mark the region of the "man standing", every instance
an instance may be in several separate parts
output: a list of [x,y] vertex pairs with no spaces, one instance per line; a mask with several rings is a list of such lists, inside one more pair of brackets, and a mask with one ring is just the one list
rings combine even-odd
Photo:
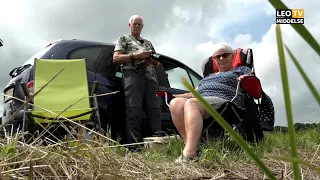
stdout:
[[[154,66],[158,66],[159,62],[151,58],[150,59],[151,52],[156,52],[151,42],[145,39],[140,36],[144,25],[142,16],[135,15],[130,17],[129,22],[130,34],[120,36],[117,41],[114,51],[113,62],[116,64],[121,64],[123,76],[123,83],[126,106],[126,121],[127,143],[134,143],[142,140],[141,133],[141,119],[143,110],[145,110],[152,134],[161,131],[161,116],[160,103],[155,93],[155,92],[158,87],[157,76],[155,73]],[[136,150],[135,146],[130,149]]]

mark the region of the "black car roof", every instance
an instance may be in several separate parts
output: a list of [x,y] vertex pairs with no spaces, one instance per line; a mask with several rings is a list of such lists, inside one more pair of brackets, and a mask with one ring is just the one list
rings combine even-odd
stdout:
[[[69,40],[59,40],[62,41],[69,41],[69,42],[73,41],[73,43],[78,43],[92,45],[98,45],[111,46],[115,46],[115,44],[113,43],[109,43],[97,41],[89,40],[73,39]],[[202,78],[201,75],[200,75],[196,72],[190,67],[180,61],[178,61],[178,60],[166,55],[160,53],[156,53],[160,55],[164,58],[170,60],[170,62],[174,63],[180,66],[186,67],[187,68],[195,74],[199,76],[201,78]]]
[[[75,43],[90,44],[93,45],[104,45],[111,46],[115,46],[115,44],[113,43],[109,43],[97,41],[89,40],[73,39],[70,40],[65,40],[68,41],[72,42],[70,41],[73,41]],[[62,40],[60,41],[66,41]]]

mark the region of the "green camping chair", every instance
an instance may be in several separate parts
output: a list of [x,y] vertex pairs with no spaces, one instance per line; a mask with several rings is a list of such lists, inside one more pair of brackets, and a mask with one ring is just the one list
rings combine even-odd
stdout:
[[[92,91],[91,96],[93,96],[93,101],[94,107],[90,106],[89,92],[87,75],[85,59],[70,59],[66,60],[56,59],[35,59],[34,64],[34,88],[33,92],[36,93],[41,90],[38,94],[34,96],[33,103],[34,106],[29,110],[27,105],[23,117],[22,131],[24,132],[28,131],[31,135],[37,130],[45,125],[57,125],[66,127],[64,124],[77,126],[64,118],[74,121],[76,121],[82,124],[83,121],[88,122],[83,124],[91,124],[91,127],[96,131],[101,132],[101,125],[96,96],[94,94],[98,82],[95,82]],[[22,84],[23,89],[27,99],[31,97],[26,84]],[[42,90],[40,89],[46,85]],[[56,77],[52,80],[55,75]]]

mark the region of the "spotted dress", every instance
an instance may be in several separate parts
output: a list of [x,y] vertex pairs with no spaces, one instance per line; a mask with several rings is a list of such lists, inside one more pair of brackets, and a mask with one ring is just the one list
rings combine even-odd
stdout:
[[[243,75],[248,74],[252,72],[250,68],[243,66],[239,66],[241,67],[236,67],[231,69],[231,70],[224,72],[213,73],[207,76],[203,79],[201,81],[197,88],[198,91],[202,97],[217,97],[229,101],[233,99],[236,93],[238,81],[237,78],[241,75]],[[238,93],[238,97],[234,100],[234,102],[237,106],[241,108],[245,108],[245,106],[244,102],[246,98],[246,96],[245,92],[241,89]]]

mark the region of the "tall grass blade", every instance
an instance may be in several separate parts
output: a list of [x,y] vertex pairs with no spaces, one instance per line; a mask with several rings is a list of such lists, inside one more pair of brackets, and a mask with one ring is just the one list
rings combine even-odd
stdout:
[[193,95],[203,104],[208,112],[220,125],[222,127],[229,133],[232,137],[246,152],[255,162],[264,172],[270,179],[274,180],[276,179],[274,175],[272,173],[259,158],[254,153],[250,148],[248,144],[239,136],[237,132],[234,131],[231,127],[217,111],[211,107],[211,105],[207,103],[193,87],[192,87],[183,77],[182,82]]
[[315,166],[316,165],[311,164],[310,162],[298,159],[294,159],[289,157],[284,156],[270,155],[269,157],[273,159],[281,160],[282,161],[294,163],[295,162],[300,164],[306,166],[316,172],[318,173],[316,174],[320,174],[320,168]]
[[[303,24],[291,24],[291,25],[295,30],[305,41],[306,42],[314,49],[316,53],[320,56],[320,46],[313,36],[311,34],[305,27]],[[280,0],[269,0],[269,1],[273,6],[276,9],[288,9],[288,7]]]
[[288,53],[298,70],[305,82],[309,88],[314,97],[320,106],[320,96],[318,92],[317,91],[317,90],[309,78],[306,74],[298,61],[295,57],[290,49],[285,45],[285,47]]
[[[289,86],[287,69],[285,59],[283,44],[282,39],[281,30],[279,25],[276,25],[276,34],[278,50],[280,67],[281,71],[281,76],[285,103],[288,126],[288,130],[290,138],[291,150],[291,154],[292,158],[296,158],[296,160],[298,156],[297,153],[296,141],[294,125],[293,120],[291,104],[290,93]],[[299,166],[297,162],[293,162],[293,167],[295,180],[299,180],[300,178]]]

